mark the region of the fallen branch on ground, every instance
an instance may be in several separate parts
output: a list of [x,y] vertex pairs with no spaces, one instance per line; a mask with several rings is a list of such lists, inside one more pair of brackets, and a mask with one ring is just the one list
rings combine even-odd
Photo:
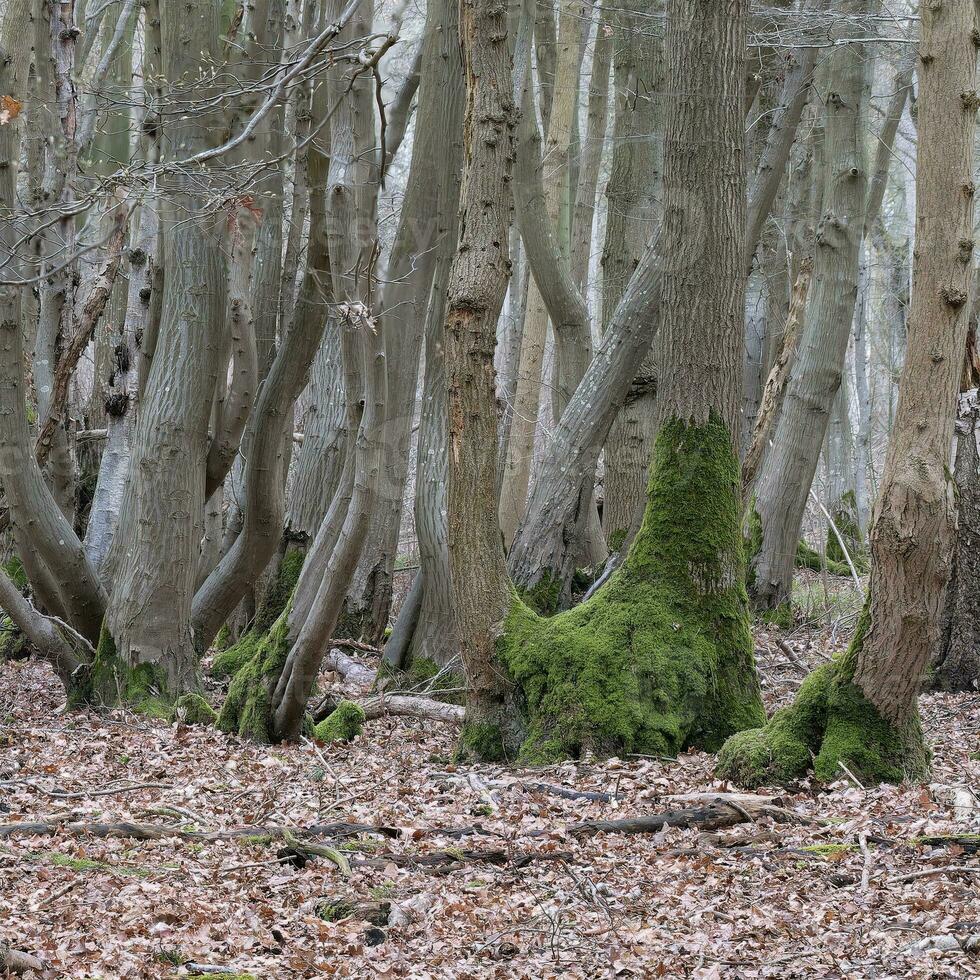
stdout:
[[360,702],[360,706],[364,712],[366,720],[373,720],[387,715],[412,717],[435,720],[461,725],[464,714],[464,707],[446,703],[429,698],[403,695],[387,695],[370,698]]
[[30,954],[13,948],[6,942],[0,940],[0,969],[20,974],[29,972],[42,973],[45,969],[45,965],[42,960]]

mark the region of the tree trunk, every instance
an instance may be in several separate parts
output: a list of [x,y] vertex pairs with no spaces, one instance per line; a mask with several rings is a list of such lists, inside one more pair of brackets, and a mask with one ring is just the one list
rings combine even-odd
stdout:
[[848,652],[807,677],[792,707],[778,713],[766,728],[736,736],[727,743],[719,758],[720,775],[750,786],[797,780],[812,766],[818,779],[836,779],[845,766],[863,781],[921,780],[930,765],[916,705],[924,670],[939,641],[944,596],[952,565],[955,516],[949,450],[968,325],[972,272],[974,187],[972,179],[977,102],[976,89],[977,30],[975,4],[969,0],[941,0],[921,7],[922,27],[919,77],[916,241],[908,350],[902,377],[898,409],[870,531],[871,573],[868,602]]
[[[834,51],[831,91],[827,95],[827,159],[829,170],[817,240],[812,284],[798,351],[793,363],[782,409],[773,440],[756,485],[755,506],[759,527],[759,546],[751,562],[750,589],[757,607],[771,610],[788,602],[802,519],[835,398],[840,385],[853,316],[857,287],[859,252],[864,222],[867,188],[861,108],[869,65],[863,44],[851,42]],[[868,0],[843,0],[841,14],[861,14],[868,9]]]
[[949,691],[977,691],[980,687],[980,392],[974,388],[961,395],[955,430],[956,434],[954,451],[957,510],[956,544],[952,571],[945,604],[940,645],[933,660],[931,680],[933,688]]

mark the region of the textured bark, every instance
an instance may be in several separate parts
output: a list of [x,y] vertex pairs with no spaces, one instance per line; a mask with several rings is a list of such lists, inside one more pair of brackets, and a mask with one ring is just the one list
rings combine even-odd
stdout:
[[[510,436],[500,496],[501,525],[506,547],[512,542],[526,504],[541,397],[541,378],[549,317],[550,313],[555,333],[559,373],[555,404],[557,417],[587,365],[591,340],[586,306],[574,286],[567,262],[567,211],[570,147],[578,87],[584,3],[579,0],[563,0],[555,53],[553,96],[547,102],[548,82],[542,86],[542,103],[548,106],[543,140],[533,111],[530,72],[526,75],[518,142],[518,161],[515,171],[515,199],[518,204],[517,218],[532,273],[526,305]],[[541,32],[551,19],[539,12],[535,28],[539,53],[548,44]]]
[[[202,530],[209,417],[217,381],[225,328],[224,291],[215,287],[226,278],[217,216],[200,195],[201,178],[174,173],[161,181],[166,198],[161,233],[166,273],[159,333],[141,401],[133,446],[130,483],[113,543],[116,573],[106,626],[124,670],[146,665],[162,695],[175,695],[196,683],[196,658],[191,639],[191,610]],[[162,11],[162,66],[173,99],[189,86],[202,98],[210,91],[204,51],[217,58],[218,33],[217,12],[212,4],[199,0],[178,10],[166,6]],[[169,153],[177,160],[212,145],[214,121],[202,114],[179,119],[168,134]],[[103,697],[119,696],[115,681],[108,690],[95,693]]]
[[508,237],[513,128],[516,114],[511,91],[511,56],[508,49],[505,5],[483,0],[462,0],[460,18],[467,91],[459,240],[449,276],[445,335],[448,394],[448,546],[455,623],[468,684],[467,723],[474,726],[508,725],[510,686],[496,664],[496,634],[511,601],[496,505],[496,418],[493,358],[496,326],[509,276]]
[[932,686],[941,690],[960,691],[975,691],[980,689],[980,400],[978,390],[974,388],[960,395],[954,452],[957,510],[956,544],[952,571],[945,602],[940,643],[932,664]]
[[857,660],[854,680],[884,719],[898,727],[917,715],[916,700],[925,666],[938,645],[943,600],[952,565],[955,537],[953,486],[947,462],[968,325],[972,279],[974,185],[972,179],[977,103],[976,85],[977,27],[975,5],[967,0],[946,0],[922,6],[918,116],[919,140],[916,187],[916,240],[908,344],[895,423],[872,521],[869,628]]
[[[800,526],[844,366],[857,289],[859,253],[864,223],[867,185],[861,108],[869,66],[862,43],[848,43],[835,51],[829,75],[832,87],[827,95],[826,150],[829,170],[818,231],[812,286],[797,353],[791,368],[785,398],[770,449],[756,484],[756,507],[761,523],[761,544],[752,561],[752,594],[757,606],[773,609],[789,598]],[[868,10],[868,0],[845,0],[840,9],[842,14],[859,14]]]
[[[614,53],[615,87],[615,111],[611,168],[606,190],[607,206],[605,240],[602,257],[602,319],[604,332],[660,219],[658,201],[662,176],[662,123],[659,102],[665,83],[663,73],[662,28],[648,24],[635,3],[615,16],[616,41]],[[640,366],[623,407],[610,432],[604,449],[603,531],[607,541],[614,550],[623,547],[645,494],[647,467],[655,433],[656,390],[654,354],[649,353]]]

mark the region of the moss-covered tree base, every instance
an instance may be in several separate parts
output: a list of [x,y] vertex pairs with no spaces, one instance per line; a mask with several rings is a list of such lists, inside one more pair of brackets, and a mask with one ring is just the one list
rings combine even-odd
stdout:
[[[764,713],[755,671],[744,581],[744,560],[739,521],[739,471],[729,432],[721,420],[714,416],[699,428],[675,420],[663,426],[653,452],[644,521],[624,563],[604,587],[583,604],[551,618],[542,618],[516,596],[498,642],[498,652],[520,694],[526,733],[518,754],[525,763],[544,763],[590,751],[604,756],[631,752],[672,755],[691,745],[716,750],[730,734],[762,724]],[[462,746],[483,759],[507,749],[508,738],[489,724],[464,727]]]
[[290,646],[288,635],[288,622],[291,604],[289,600],[269,631],[261,635],[253,630],[215,660],[226,658],[225,663],[232,678],[228,694],[218,716],[217,724],[220,729],[266,745],[276,740],[272,715],[272,699],[275,688],[286,662]]
[[289,602],[299,578],[306,556],[305,548],[296,543],[289,543],[285,551],[266,587],[259,604],[251,630],[261,636],[271,629]]
[[166,672],[156,664],[144,662],[131,667],[118,655],[115,643],[107,628],[103,626],[94,659],[76,672],[68,689],[68,702],[70,706],[125,707],[150,717],[169,720],[172,714],[174,698]]
[[885,720],[853,681],[854,666],[866,627],[863,620],[848,653],[812,672],[803,683],[793,704],[777,712],[765,727],[738,733],[727,741],[719,754],[717,775],[745,788],[791,784],[805,777],[811,770],[817,781],[828,782],[847,777],[847,769],[865,783],[916,781],[925,778],[929,770],[929,755],[917,713],[913,713],[905,724],[896,726]]
[[796,567],[803,568],[819,572],[825,570],[832,575],[843,577],[851,575],[850,567],[843,561],[838,561],[830,557],[829,552],[826,558],[802,540],[798,543],[795,561]]
[[23,660],[29,658],[33,651],[33,646],[21,629],[6,616],[1,616],[0,621],[0,660]]
[[175,701],[169,717],[169,721],[178,721],[188,725],[199,725],[203,726],[212,725],[217,721],[217,714],[206,699],[201,694],[191,693],[182,696]]

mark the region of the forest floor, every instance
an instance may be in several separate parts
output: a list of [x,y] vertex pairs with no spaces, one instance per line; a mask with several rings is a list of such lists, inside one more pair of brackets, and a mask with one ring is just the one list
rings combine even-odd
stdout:
[[[180,977],[219,967],[260,978],[339,977],[477,978],[492,977],[958,978],[980,976],[980,812],[954,808],[948,787],[962,783],[980,790],[980,695],[925,695],[920,703],[935,756],[931,786],[862,788],[846,777],[828,788],[801,786],[779,796],[798,820],[787,823],[764,817],[713,832],[672,828],[654,834],[575,836],[566,828],[579,821],[645,815],[692,805],[671,797],[730,789],[712,778],[712,757],[695,751],[673,761],[645,758],[586,761],[535,771],[453,765],[454,731],[446,724],[391,718],[372,721],[352,744],[260,748],[208,729],[146,721],[131,715],[63,711],[63,691],[46,667],[31,661],[0,665],[0,824],[28,821],[129,821],[171,828],[159,839],[104,838],[61,828],[52,834],[0,836],[0,940],[47,961],[46,977]],[[788,633],[757,630],[759,667],[770,708],[791,698],[805,671],[845,644],[853,614],[830,604],[811,626]],[[347,881],[335,862],[321,856],[299,868],[276,861],[284,841],[261,834],[208,839],[173,834],[272,826],[299,828],[341,821],[396,828],[399,836],[355,835],[340,846],[354,867]],[[615,799],[567,799],[554,793],[554,787],[611,794]],[[923,837],[961,836],[960,844],[927,844]]]

